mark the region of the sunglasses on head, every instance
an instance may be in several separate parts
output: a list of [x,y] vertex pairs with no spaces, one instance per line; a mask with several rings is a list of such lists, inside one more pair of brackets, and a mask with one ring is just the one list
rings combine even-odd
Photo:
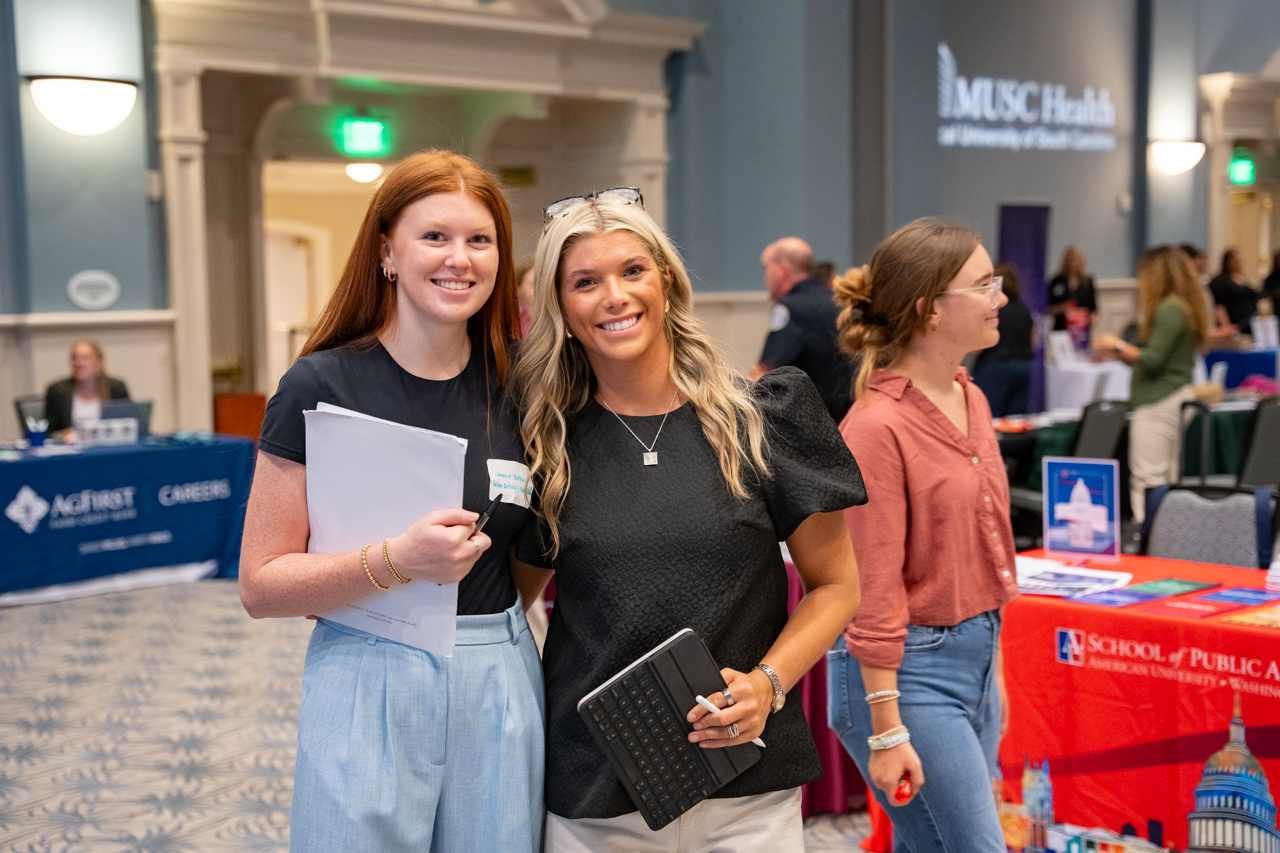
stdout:
[[581,204],[586,204],[593,200],[611,200],[625,205],[638,204],[644,210],[644,203],[643,196],[639,188],[631,187],[617,187],[583,195],[567,197],[554,202],[543,209],[544,221],[544,229],[552,220],[562,217]]

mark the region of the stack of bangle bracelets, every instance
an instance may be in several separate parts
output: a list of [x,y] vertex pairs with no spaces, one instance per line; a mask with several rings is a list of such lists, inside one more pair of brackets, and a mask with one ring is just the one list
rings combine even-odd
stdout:
[[[874,751],[890,749],[910,740],[910,734],[905,726],[900,725],[880,734],[869,737],[868,741],[870,748]],[[878,704],[898,699],[902,694],[896,689],[870,693],[864,697],[868,705]]]
[[900,725],[880,734],[869,737],[868,742],[871,751],[889,750],[910,740],[910,734],[905,726]]
[[876,692],[869,694],[864,698],[868,705],[872,705],[895,700],[899,698],[902,694],[897,690],[888,690]]

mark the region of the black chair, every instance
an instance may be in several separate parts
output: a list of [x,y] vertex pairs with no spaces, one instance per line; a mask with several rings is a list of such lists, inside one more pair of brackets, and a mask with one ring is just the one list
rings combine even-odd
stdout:
[[[1069,455],[1082,458],[1111,459],[1116,457],[1117,450],[1127,422],[1127,403],[1116,401],[1095,401],[1084,408],[1079,428]],[[1043,509],[1043,497],[1041,491],[1018,487],[1010,487],[1011,503],[1013,507],[1040,514]]]
[[1259,401],[1252,423],[1251,431],[1246,443],[1246,451],[1243,457],[1236,484],[1243,487],[1267,487],[1275,491],[1280,487],[1280,396],[1273,396]]
[[1184,423],[1190,423],[1194,415],[1189,420],[1185,414],[1189,408],[1201,416],[1200,473],[1197,479],[1185,475],[1185,441],[1180,437],[1179,464],[1179,483],[1186,485],[1194,484],[1224,487],[1262,487],[1277,491],[1280,486],[1280,398],[1274,395],[1259,402],[1246,428],[1244,444],[1245,450],[1241,457],[1239,468],[1234,474],[1209,474],[1211,459],[1211,410],[1201,402],[1187,402],[1182,405]]
[[14,399],[15,412],[24,436],[28,435],[27,418],[37,421],[45,419],[45,395],[24,395]]

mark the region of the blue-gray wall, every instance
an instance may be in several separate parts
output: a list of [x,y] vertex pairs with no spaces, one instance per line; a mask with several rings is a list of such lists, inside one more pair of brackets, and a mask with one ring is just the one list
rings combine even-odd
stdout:
[[139,84],[138,100],[128,118],[116,129],[90,138],[69,134],[51,125],[34,106],[26,81],[7,91],[16,91],[21,128],[22,174],[26,186],[23,229],[9,228],[10,236],[25,229],[26,279],[15,278],[20,295],[16,303],[31,311],[78,311],[66,294],[70,277],[85,269],[105,269],[121,282],[121,294],[113,310],[162,308],[165,304],[161,203],[147,199],[148,162],[155,159],[147,105],[153,101],[145,72],[141,0],[14,0],[8,20],[16,23],[17,67],[19,75],[81,76],[130,81]]
[[849,69],[851,16],[848,0],[813,0],[779,3],[768,0],[609,0],[615,11],[692,18],[707,22],[707,29],[690,53],[674,56],[667,69],[672,102],[668,139],[671,158],[668,185],[668,227],[682,250],[699,290],[763,290],[760,252],[771,241],[790,234],[808,239],[818,259],[831,259],[841,267],[851,262],[851,77]]
[[[921,216],[936,215],[958,219],[981,231],[989,250],[996,246],[998,213],[1001,204],[1048,204],[1051,208],[1048,255],[1050,267],[1055,267],[1067,245],[1080,245],[1095,276],[1126,276],[1132,269],[1128,218],[1117,202],[1131,188],[1134,7],[1132,0],[1024,0],[1016,4],[997,0],[968,0],[962,3],[939,0],[897,0],[891,7],[890,119],[891,222],[896,227]],[[1069,97],[1079,98],[1084,87],[1107,88],[1116,112],[1114,151],[1009,150],[939,146],[938,41],[947,42],[961,74],[1065,85]]]
[[25,201],[18,102],[19,85],[11,0],[0,0],[0,314],[27,311],[26,266]]

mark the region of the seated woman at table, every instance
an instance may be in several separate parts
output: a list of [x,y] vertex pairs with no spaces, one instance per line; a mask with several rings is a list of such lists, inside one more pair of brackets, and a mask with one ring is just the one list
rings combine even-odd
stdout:
[[[998,343],[998,310],[1006,300],[977,232],[938,220],[924,219],[907,224],[880,244],[869,267],[851,269],[835,283],[842,347],[862,355],[855,404],[841,424],[842,435],[859,458],[868,491],[868,504],[846,510],[845,517],[860,564],[861,603],[841,642],[828,656],[829,722],[890,816],[903,848],[918,853],[987,853],[1005,846],[990,781],[999,777],[997,750],[1007,719],[999,641],[1003,606],[1018,596],[1007,480],[987,401],[960,365],[966,354]],[[905,780],[910,795],[902,802],[896,793]]]
[[[538,657],[510,571],[508,544],[530,514],[523,505],[503,502],[480,533],[474,527],[497,482],[524,467],[517,418],[502,389],[519,326],[509,210],[497,180],[469,159],[446,151],[429,151],[406,158],[389,173],[371,200],[339,283],[297,362],[286,372],[268,405],[244,531],[239,580],[242,603],[253,618],[316,615],[407,584],[457,584],[455,653],[449,658],[321,618],[311,635],[303,675],[290,829],[292,851],[537,851],[542,827],[543,703]],[[427,513],[400,534],[346,553],[309,553],[308,454],[304,414],[323,402],[402,424],[466,438],[461,506]]]
[[[539,524],[525,527],[516,545],[518,585],[531,601],[555,571],[557,595],[544,651],[548,720],[546,849],[551,853],[599,851],[762,850],[778,853],[803,851],[800,786],[821,776],[820,766],[795,685],[834,640],[858,603],[857,569],[840,511],[865,499],[858,467],[805,373],[783,367],[750,384],[729,370],[695,313],[689,276],[672,243],[645,211],[639,190],[622,189],[558,202],[550,207],[535,259],[535,315],[515,372],[523,415],[522,432],[541,509]],[[762,735],[768,744],[759,762],[659,832],[651,832],[575,710],[582,697],[684,627],[697,631],[720,666],[729,689],[706,697],[722,710],[685,709],[694,728],[688,739],[707,749],[742,744]],[[788,578],[777,543],[785,539],[808,592],[788,620]]]
[[89,340],[79,340],[72,345],[70,353],[71,376],[50,384],[45,393],[45,417],[48,421],[47,434],[53,436],[67,431],[74,427],[100,419],[102,402],[113,400],[129,400],[129,393],[125,383],[120,379],[106,375],[103,351],[97,343]]
[[1198,283],[1180,248],[1165,246],[1146,251],[1137,266],[1140,345],[1129,344],[1112,335],[1100,334],[1094,337],[1094,352],[1105,357],[1116,358],[1133,367],[1129,402],[1133,412],[1129,430],[1130,497],[1134,521],[1140,523],[1145,519],[1147,489],[1174,481],[1177,475],[1182,403],[1195,399],[1192,380],[1195,352],[1207,339],[1209,321]]

